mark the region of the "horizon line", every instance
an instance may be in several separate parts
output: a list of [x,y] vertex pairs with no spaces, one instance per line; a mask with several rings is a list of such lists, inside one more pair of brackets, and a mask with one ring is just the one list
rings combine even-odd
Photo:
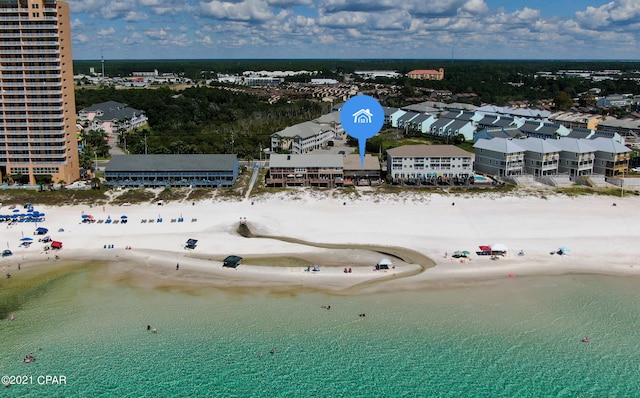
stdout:
[[[556,58],[550,58],[546,59],[542,58],[529,59],[509,58],[456,58],[454,61],[449,58],[165,58],[142,58],[138,59],[130,58],[114,58],[110,61],[361,61],[365,62],[370,61],[445,61],[450,63],[457,61],[507,61],[530,62],[640,62],[640,59],[593,59],[589,58],[581,59],[576,58],[574,59],[568,58],[564,59]],[[74,59],[73,62],[98,61],[102,61],[102,57],[97,59]]]

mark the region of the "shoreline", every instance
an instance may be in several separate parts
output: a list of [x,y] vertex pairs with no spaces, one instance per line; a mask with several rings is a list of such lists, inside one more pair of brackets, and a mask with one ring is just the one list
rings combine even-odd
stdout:
[[[578,274],[598,274],[620,276],[640,276],[640,263],[634,249],[639,238],[640,204],[636,198],[616,198],[617,206],[611,206],[611,198],[594,196],[577,198],[555,197],[544,199],[533,197],[455,197],[455,206],[448,195],[428,195],[415,200],[404,198],[369,201],[365,198],[345,202],[343,198],[319,198],[312,193],[303,192],[296,201],[283,202],[284,195],[275,194],[257,202],[229,202],[205,201],[194,204],[170,203],[160,206],[150,203],[125,207],[105,206],[101,208],[84,205],[37,208],[48,215],[40,227],[48,227],[51,238],[64,242],[57,261],[53,251],[45,253],[33,232],[35,223],[21,223],[6,227],[7,245],[15,254],[0,261],[3,272],[19,276],[18,263],[22,269],[39,268],[51,263],[106,262],[114,279],[130,277],[134,281],[148,285],[253,289],[285,289],[319,291],[335,294],[361,294],[375,292],[454,287],[515,276]],[[507,256],[496,260],[476,255],[477,246],[498,243],[510,246]],[[127,217],[127,224],[81,223],[84,214],[91,214],[98,219]],[[221,260],[230,254],[243,256],[244,260],[237,269],[222,268]],[[373,271],[376,261],[389,256],[396,267],[386,271]],[[460,261],[443,255],[458,250],[470,250],[470,258]],[[239,220],[246,220],[252,237],[245,237],[238,233]],[[199,240],[195,250],[184,250],[184,243],[191,238]],[[320,272],[305,272],[304,264],[320,264]],[[24,237],[35,239],[29,248],[17,246]],[[560,247],[571,248],[567,255],[549,254]],[[344,273],[344,268],[351,268],[353,273]],[[519,250],[524,250],[525,256],[517,256]],[[185,222],[171,222],[178,217]],[[0,212],[8,212],[6,205]]]

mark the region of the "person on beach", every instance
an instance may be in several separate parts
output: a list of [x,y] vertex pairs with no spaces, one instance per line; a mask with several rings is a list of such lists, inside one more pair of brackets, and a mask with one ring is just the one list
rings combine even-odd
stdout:
[[179,270],[179,263],[177,263],[176,268],[176,270]]

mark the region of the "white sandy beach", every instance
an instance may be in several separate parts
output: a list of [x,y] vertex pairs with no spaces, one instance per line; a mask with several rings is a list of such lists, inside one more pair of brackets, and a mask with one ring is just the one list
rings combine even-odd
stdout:
[[[111,274],[139,276],[139,280],[163,284],[188,285],[192,284],[242,288],[264,287],[303,288],[350,293],[375,290],[398,290],[463,285],[491,279],[545,274],[588,273],[640,275],[640,260],[636,252],[640,234],[640,201],[634,197],[581,196],[577,197],[551,196],[547,198],[487,195],[463,196],[418,194],[376,196],[363,194],[358,199],[332,198],[331,193],[302,191],[295,193],[277,193],[264,198],[237,202],[208,200],[200,202],[153,204],[96,207],[82,206],[47,207],[36,206],[36,210],[46,213],[46,221],[36,226],[48,228],[51,238],[64,243],[61,251],[45,253],[35,233],[36,224],[22,223],[2,227],[6,245],[15,255],[1,259],[2,272],[17,273],[18,263],[24,269],[72,261],[109,261]],[[354,247],[359,245],[406,248],[430,258],[436,265],[422,259],[419,265],[393,258],[395,269],[374,272],[373,267],[384,254]],[[355,248],[325,248],[264,238],[244,238],[236,232],[241,217],[254,234],[285,237],[323,244],[347,245]],[[476,255],[479,245],[491,245],[497,243],[507,245],[509,253],[498,260]],[[301,258],[320,265],[320,272],[306,272],[302,265],[282,266],[282,258]],[[246,258],[237,269],[222,268],[221,260],[231,253]],[[83,214],[99,219],[119,220],[124,214],[127,224],[81,223]],[[450,254],[459,250],[471,251],[470,260],[453,259]],[[184,249],[185,242],[191,238],[199,240],[195,250]],[[19,246],[22,237],[33,237],[33,244],[26,248]],[[570,248],[568,255],[549,254],[561,247]],[[259,266],[250,264],[252,258],[261,260]],[[12,212],[5,206],[0,209],[1,214]],[[273,266],[266,265],[269,257],[273,257]],[[352,268],[353,273],[344,274],[344,268]],[[516,255],[522,249],[525,256]]]

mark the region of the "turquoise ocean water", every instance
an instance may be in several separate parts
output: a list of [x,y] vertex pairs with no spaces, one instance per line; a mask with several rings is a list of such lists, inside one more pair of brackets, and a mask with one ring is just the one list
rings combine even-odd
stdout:
[[[0,322],[0,374],[32,376],[32,384],[2,387],[2,396],[29,397],[203,396],[220,397],[613,397],[638,396],[640,389],[640,295],[638,279],[601,276],[563,276],[507,279],[472,287],[342,297],[315,293],[288,294],[232,293],[211,289],[192,291],[159,291],[102,282],[88,271],[64,279],[16,313],[18,320]],[[37,376],[65,376],[66,385],[40,385]],[[36,355],[37,361],[28,365],[21,361],[30,351]],[[157,335],[146,331],[147,324],[159,329]],[[589,336],[591,343],[581,343],[583,336]]]

